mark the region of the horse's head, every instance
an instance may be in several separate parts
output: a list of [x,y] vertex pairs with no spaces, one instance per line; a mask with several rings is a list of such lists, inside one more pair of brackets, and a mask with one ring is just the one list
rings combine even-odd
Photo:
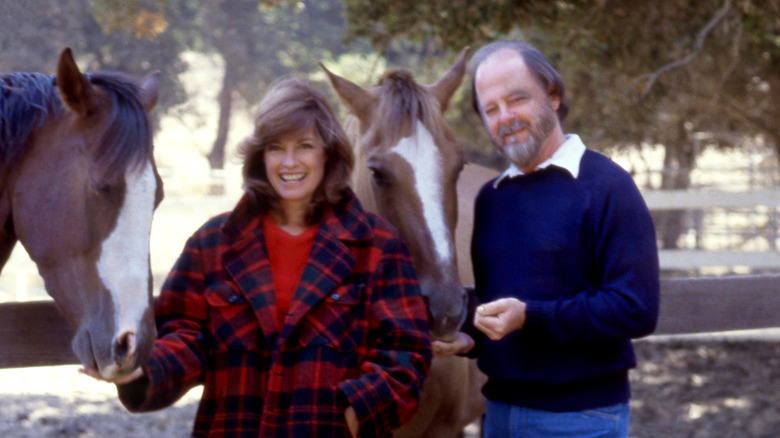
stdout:
[[138,83],[116,73],[81,74],[69,49],[65,49],[59,61],[55,84],[64,106],[56,98],[50,99],[25,141],[25,150],[4,181],[1,213],[9,214],[12,219],[4,219],[6,235],[10,231],[24,246],[44,279],[47,290],[76,331],[71,347],[84,365],[98,370],[104,378],[113,378],[130,372],[148,359],[156,334],[153,317],[149,243],[153,211],[162,199],[162,185],[153,160],[152,130],[148,113],[156,103],[158,95],[157,72]]
[[450,340],[466,317],[465,293],[459,279],[454,241],[454,233],[458,214],[456,184],[464,162],[463,154],[442,114],[446,108],[452,95],[460,84],[465,70],[466,48],[449,69],[434,85],[421,85],[415,82],[411,74],[403,70],[390,71],[383,76],[377,87],[365,89],[329,71],[323,66],[336,93],[357,119],[358,124],[348,123],[346,127],[356,148],[356,166],[352,184],[365,207],[386,217],[399,231],[409,248],[415,263],[423,293],[427,299],[434,338]]

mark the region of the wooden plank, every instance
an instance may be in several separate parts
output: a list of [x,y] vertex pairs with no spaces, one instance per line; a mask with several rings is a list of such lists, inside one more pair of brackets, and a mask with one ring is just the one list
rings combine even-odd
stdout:
[[739,266],[744,266],[759,269],[775,269],[780,270],[780,252],[770,251],[717,251],[695,250],[659,250],[659,262],[661,269],[697,269],[708,266],[726,266],[730,267]]
[[649,190],[641,192],[650,210],[675,209],[687,210],[694,209],[709,209],[718,207],[729,208],[742,208],[759,206],[780,207],[780,189],[760,189],[756,190],[735,192],[692,190]]
[[700,333],[762,328],[780,327],[780,275],[756,275],[750,276],[708,277],[696,278],[663,279],[661,283],[661,303],[658,327],[655,334],[669,334]]
[[71,349],[71,342],[74,332],[59,311],[53,301],[34,301],[30,302],[0,303],[0,368],[73,364],[79,363]]
[[[780,327],[780,275],[661,279],[661,303],[658,327],[654,334],[683,334]],[[0,303],[0,368],[73,364],[79,363],[70,348],[73,332],[52,301],[33,301],[35,302]]]

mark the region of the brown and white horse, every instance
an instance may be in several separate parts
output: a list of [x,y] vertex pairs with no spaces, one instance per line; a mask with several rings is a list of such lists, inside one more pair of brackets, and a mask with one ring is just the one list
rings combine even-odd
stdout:
[[[433,85],[419,85],[407,70],[392,70],[384,74],[376,87],[365,89],[329,71],[323,66],[336,93],[352,114],[345,126],[355,147],[356,163],[352,184],[365,207],[384,216],[394,224],[407,244],[414,260],[423,293],[427,300],[434,339],[451,340],[467,316],[467,298],[463,284],[473,284],[469,252],[474,199],[478,188],[497,173],[493,170],[465,163],[462,152],[442,115],[465,73],[466,47],[446,73]],[[396,437],[442,437],[459,436],[466,425],[481,416],[485,404],[479,392],[485,378],[477,369],[474,361],[459,357],[434,359],[430,375],[425,384],[421,406],[411,421],[395,433]]]
[[121,74],[105,72],[82,74],[75,63],[70,49],[64,49],[58,63],[56,77],[37,73],[13,73],[0,76],[0,270],[7,261],[17,241],[22,243],[44,279],[46,289],[75,331],[71,347],[83,365],[97,370],[107,379],[127,374],[147,359],[156,336],[153,318],[149,239],[153,212],[163,197],[162,184],[153,159],[152,128],[148,113],[155,106],[158,96],[158,73],[151,74],[138,83]]

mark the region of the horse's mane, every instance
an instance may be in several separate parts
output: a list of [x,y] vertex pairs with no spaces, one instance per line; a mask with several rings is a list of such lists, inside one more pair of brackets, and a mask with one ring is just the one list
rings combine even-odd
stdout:
[[[111,112],[106,115],[102,137],[94,153],[95,163],[104,174],[118,174],[149,159],[152,154],[152,128],[147,114],[140,102],[140,91],[136,83],[125,75],[113,72],[99,72],[86,75],[92,84],[100,86],[112,103]],[[14,163],[22,156],[26,143],[34,130],[43,126],[46,122],[62,115],[64,108],[56,88],[56,81],[53,76],[37,73],[13,73],[0,76],[0,164],[4,168]]]
[[54,89],[54,77],[38,73],[14,73],[0,76],[0,164],[4,169],[18,160],[31,133],[36,127],[40,126],[50,117],[58,117],[63,110],[58,96]]
[[435,138],[445,138],[454,142],[453,135],[449,127],[442,117],[438,102],[426,89],[416,83],[411,72],[403,69],[394,69],[384,73],[379,82],[381,94],[377,110],[378,120],[384,120],[386,124],[384,131],[385,135],[390,135],[389,144],[396,144],[403,132],[403,124],[407,117],[412,121],[420,120],[427,128]]

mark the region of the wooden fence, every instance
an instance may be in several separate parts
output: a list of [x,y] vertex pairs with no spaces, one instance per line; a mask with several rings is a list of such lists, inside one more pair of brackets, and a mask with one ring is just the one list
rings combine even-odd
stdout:
[[[661,305],[659,322],[656,335],[716,332],[734,330],[780,327],[780,275],[762,275],[758,276],[738,276],[715,278],[690,278],[662,279],[661,284]],[[0,368],[73,364],[78,362],[69,347],[73,333],[52,301],[0,303]]]
[[[661,283],[661,310],[657,334],[679,334],[780,327],[780,275],[769,275],[663,279]],[[67,324],[52,301],[0,302],[0,368],[70,364],[78,363],[69,346],[74,332]],[[657,191],[643,193],[651,210],[760,207],[780,209],[780,190],[773,189],[746,193]],[[661,268],[697,268],[715,265],[726,266],[743,265],[780,271],[780,253],[773,251],[756,252],[677,250],[660,252]],[[179,240],[186,239],[188,233],[214,212],[228,210],[235,201],[227,197],[214,197],[205,203],[199,198],[173,198],[162,204],[155,218],[155,227],[166,235],[185,230]],[[165,240],[165,248],[152,248],[158,259],[166,260],[162,266],[170,266],[181,247],[181,243],[171,244]],[[182,217],[181,211],[196,211],[204,217],[188,215]]]
[[710,249],[688,249],[660,250],[659,255],[661,269],[694,270],[704,267],[719,266],[742,266],[754,269],[780,271],[780,255],[778,244],[780,237],[780,189],[773,188],[739,192],[731,192],[715,190],[654,190],[642,192],[643,196],[650,210],[655,211],[665,210],[710,211],[715,209],[749,211],[762,208],[771,219],[767,231],[768,249],[764,251],[717,250]]

